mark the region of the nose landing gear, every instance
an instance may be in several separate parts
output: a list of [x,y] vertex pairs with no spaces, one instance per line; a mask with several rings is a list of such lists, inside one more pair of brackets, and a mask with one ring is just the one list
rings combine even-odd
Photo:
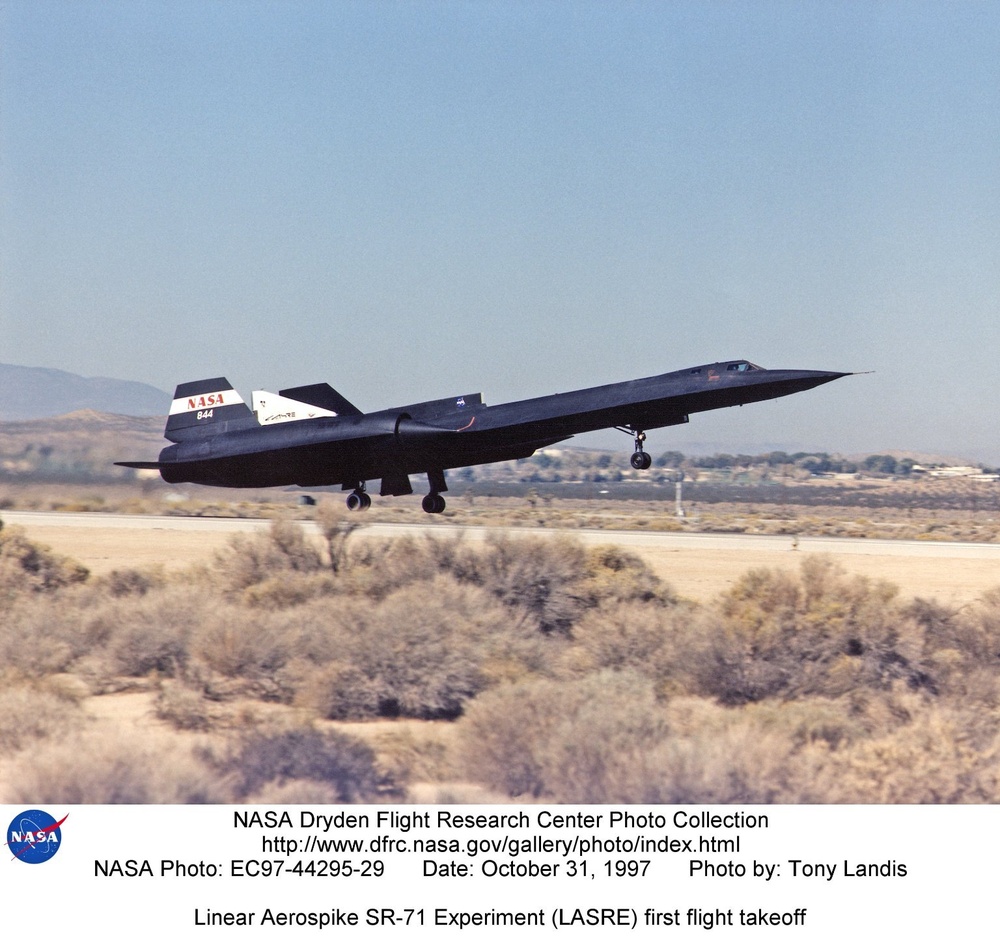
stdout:
[[635,450],[630,459],[630,463],[635,470],[646,470],[650,468],[652,464],[652,458],[648,453],[644,452],[643,445],[646,438],[645,432],[641,430],[635,430],[627,427],[620,430],[633,435],[635,439]]

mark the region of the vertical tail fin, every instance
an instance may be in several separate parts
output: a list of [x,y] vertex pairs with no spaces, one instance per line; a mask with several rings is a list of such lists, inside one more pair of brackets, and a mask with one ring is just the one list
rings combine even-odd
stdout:
[[250,428],[258,425],[251,411],[226,378],[213,378],[177,385],[169,413],[164,434],[169,441],[176,442],[203,437],[238,428]]

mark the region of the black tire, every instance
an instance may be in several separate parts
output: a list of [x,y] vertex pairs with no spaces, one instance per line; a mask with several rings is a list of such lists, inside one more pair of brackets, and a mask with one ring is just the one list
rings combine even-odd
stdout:
[[428,513],[435,514],[441,513],[445,510],[446,502],[444,498],[439,494],[433,492],[428,494],[423,498],[422,505],[424,511]]
[[637,470],[645,470],[651,463],[651,459],[649,455],[643,452],[635,451],[630,458],[630,462],[633,468]]

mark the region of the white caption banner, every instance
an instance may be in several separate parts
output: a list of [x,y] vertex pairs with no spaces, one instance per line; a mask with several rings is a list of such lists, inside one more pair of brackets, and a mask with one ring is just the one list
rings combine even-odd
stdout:
[[103,934],[239,932],[356,933],[525,931],[530,932],[609,930],[839,934],[847,932],[986,932],[995,929],[992,903],[997,862],[991,846],[1000,831],[1000,807],[435,807],[44,806],[40,812],[7,805],[2,818],[9,835],[0,881],[6,899],[4,922],[11,932],[43,922],[46,932],[97,926]]

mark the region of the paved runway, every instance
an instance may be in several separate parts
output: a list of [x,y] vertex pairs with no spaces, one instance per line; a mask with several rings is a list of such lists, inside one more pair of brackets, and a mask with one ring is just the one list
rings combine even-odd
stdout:
[[[546,528],[521,528],[451,525],[445,519],[418,524],[370,522],[355,533],[356,537],[396,537],[406,535],[453,535],[460,530],[471,541],[481,541],[491,532],[504,532],[513,535],[549,536],[570,535],[589,545],[610,543],[640,551],[651,546],[671,546],[678,549],[731,550],[817,552],[827,554],[1000,559],[1000,544],[820,537],[683,532],[627,531],[600,529],[563,530]],[[268,528],[270,521],[259,519],[174,516],[128,515],[93,512],[50,512],[2,511],[0,517],[4,522],[29,528],[115,529],[143,531],[164,530],[193,533],[247,533]],[[307,521],[305,525],[317,533],[319,529]]]
[[[983,591],[1000,586],[1000,544],[991,544],[808,537],[601,530],[561,530],[450,525],[445,517],[418,524],[369,523],[354,534],[354,542],[408,535],[456,535],[460,530],[468,543],[481,542],[492,531],[517,536],[555,537],[568,535],[587,545],[612,544],[637,552],[683,596],[702,601],[711,599],[752,567],[767,566],[796,570],[803,554],[824,554],[833,557],[846,571],[896,582],[904,594],[950,602],[975,600]],[[98,575],[120,568],[157,564],[169,570],[210,563],[217,552],[225,547],[232,535],[266,529],[269,521],[231,518],[5,511],[0,516],[5,523],[27,527],[32,537],[80,561]]]

